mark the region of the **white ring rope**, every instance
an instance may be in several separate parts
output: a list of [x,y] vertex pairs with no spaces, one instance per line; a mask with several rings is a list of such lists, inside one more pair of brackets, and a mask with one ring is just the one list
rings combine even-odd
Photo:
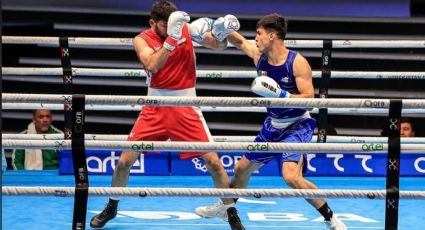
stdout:
[[[425,48],[425,40],[332,40],[332,48]],[[69,45],[106,45],[129,46],[133,46],[132,42],[133,38],[99,38],[77,37],[69,37]],[[24,36],[2,36],[2,44],[48,44],[59,45],[59,37],[46,37]],[[323,48],[323,40],[285,40],[285,45],[289,48]],[[201,45],[195,43],[194,43],[197,48]],[[228,47],[234,47],[230,43]],[[252,39],[250,42],[254,42]]]
[[[281,107],[298,108],[311,108],[313,107],[320,108],[389,108],[390,99],[323,99],[313,98],[315,99],[297,98],[286,99],[278,98],[262,98],[240,97],[168,97],[146,96],[121,96],[99,95],[87,95],[85,102],[89,104],[109,105],[113,104],[118,105],[131,105],[136,104],[140,105],[161,106],[212,106],[235,107],[250,107],[248,106],[277,108]],[[68,102],[72,101],[72,95],[42,94],[18,94],[4,93],[2,96],[2,103],[49,103],[54,104]],[[403,99],[403,109],[425,109],[425,99]]]
[[[368,109],[362,108],[358,109],[342,108],[328,108],[328,114],[348,115],[365,116],[388,116],[388,109]],[[34,110],[38,109],[57,110],[57,111],[64,110],[64,104],[53,104],[31,103],[2,103],[2,110]],[[140,111],[143,106],[139,105],[102,105],[86,104],[85,109],[91,111]],[[200,107],[203,112],[247,112],[264,113],[267,111],[266,108],[258,107],[217,107],[204,106]],[[420,115],[425,113],[425,109],[402,109],[402,115],[412,117],[423,117],[423,115]],[[313,114],[317,114],[319,110],[316,108],[308,111]]]
[[[348,190],[326,189],[238,189],[225,189],[203,188],[142,188],[100,187],[88,187],[88,194],[91,196],[134,196],[138,197],[155,196],[202,197],[210,197],[233,198],[237,197],[254,198],[274,197],[297,198],[337,198],[360,199],[386,199],[386,190]],[[2,195],[15,195],[44,196],[52,196],[67,197],[74,196],[75,192],[75,187],[26,187],[2,186]],[[398,196],[402,199],[425,199],[425,191],[400,191]]]
[[[112,149],[117,150],[148,151],[146,152],[154,151],[202,152],[209,152],[213,151],[222,152],[269,152],[273,153],[290,152],[317,153],[342,153],[346,152],[351,153],[386,153],[388,149],[388,144],[378,143],[365,143],[361,144],[355,143],[287,143],[265,142],[224,142],[220,143],[210,142],[172,142],[150,141],[85,141],[85,146],[87,149],[108,150]],[[65,140],[55,141],[53,140],[4,140],[1,146],[5,149],[53,149],[58,150],[67,149],[71,149],[71,140]],[[421,144],[401,144],[401,150],[405,153],[411,153],[420,154],[425,153],[425,145]]]
[[[345,79],[349,78],[354,79],[425,79],[425,72],[372,72],[350,71],[331,71],[331,78],[341,78]],[[124,77],[128,78],[145,77],[147,76],[146,71],[139,69],[107,69],[85,68],[72,68],[72,76],[88,76],[111,77]],[[62,68],[45,68],[23,67],[2,67],[2,75],[31,76],[62,76],[63,72]],[[257,71],[233,70],[228,71],[224,70],[197,70],[196,74],[198,78],[253,78],[257,77]],[[313,78],[321,78],[321,71],[313,71]]]
[[[327,136],[327,143],[388,143],[388,137],[376,137],[354,136]],[[65,134],[11,134],[3,133],[2,135],[3,141],[8,140],[58,140],[63,141],[64,135]],[[128,136],[129,135],[103,134],[85,134],[85,140],[102,141],[126,141]],[[213,136],[214,142],[254,142],[256,136]],[[421,137],[415,137],[403,138],[402,136],[401,141],[402,144],[425,144],[425,138]],[[313,136],[311,143],[315,143],[317,140],[317,136]]]

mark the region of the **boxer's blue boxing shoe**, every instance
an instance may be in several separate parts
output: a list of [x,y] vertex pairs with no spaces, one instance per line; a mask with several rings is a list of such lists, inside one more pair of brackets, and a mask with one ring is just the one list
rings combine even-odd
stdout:
[[102,212],[93,217],[90,222],[90,227],[95,228],[101,228],[110,220],[116,217],[117,215],[118,200],[115,200],[109,199],[109,201]]

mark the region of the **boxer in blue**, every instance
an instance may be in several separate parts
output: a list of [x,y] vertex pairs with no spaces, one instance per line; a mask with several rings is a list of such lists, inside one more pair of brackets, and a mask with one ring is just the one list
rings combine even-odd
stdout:
[[[257,24],[257,33],[254,44],[248,41],[236,31],[227,36],[228,41],[252,58],[257,70],[258,74],[251,86],[251,91],[263,97],[286,98],[314,98],[314,92],[311,67],[305,58],[297,52],[287,49],[284,44],[287,28],[286,20],[278,14],[271,14],[262,18]],[[262,128],[254,141],[259,142],[284,142],[307,143],[311,141],[316,124],[315,120],[311,118],[309,112],[304,109],[290,108],[267,108],[267,115]],[[252,173],[275,158],[281,158],[283,163],[282,168],[283,179],[291,187],[297,189],[317,189],[317,186],[303,177],[303,173],[306,165],[306,155],[301,153],[283,153],[275,154],[267,153],[249,152],[236,164],[234,176],[229,187],[236,188],[246,188]],[[335,216],[325,200],[321,199],[306,199],[310,204],[318,210],[324,218],[327,229],[335,230],[343,230],[347,229],[344,223]],[[198,207],[194,212],[204,217],[222,217],[226,208],[221,202],[210,206]]]

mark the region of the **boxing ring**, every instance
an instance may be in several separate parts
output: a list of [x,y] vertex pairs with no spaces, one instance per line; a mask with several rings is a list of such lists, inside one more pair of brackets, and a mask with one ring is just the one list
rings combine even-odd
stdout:
[[[105,229],[218,229],[229,229],[228,224],[218,219],[202,219],[192,212],[196,207],[214,202],[215,197],[242,197],[237,207],[243,224],[248,229],[324,229],[321,216],[301,197],[329,198],[329,202],[336,215],[347,224],[349,229],[384,229],[386,207],[389,197],[394,191],[386,189],[386,178],[376,177],[361,178],[323,177],[308,178],[319,186],[320,190],[289,190],[279,177],[252,177],[249,188],[244,190],[224,189],[214,189],[211,178],[192,176],[155,176],[129,177],[129,188],[110,188],[111,177],[90,175],[90,185],[87,189],[88,197],[86,223],[96,213],[100,212],[106,199],[101,196],[122,195],[118,217],[106,225]],[[6,229],[72,229],[73,200],[65,197],[77,197],[75,176],[58,176],[56,171],[29,172],[7,171],[2,176],[3,209],[2,227]],[[88,110],[139,111],[142,105],[165,106],[199,106],[206,112],[246,111],[264,112],[266,107],[313,108],[312,113],[326,107],[331,114],[350,114],[388,116],[394,110],[392,99],[289,99],[263,98],[195,97],[105,96],[99,95],[85,95],[78,108]],[[385,154],[395,147],[384,137],[360,137],[366,142],[353,144],[352,137],[329,136],[326,143],[266,143],[262,146],[252,142],[254,137],[216,136],[214,143],[176,142],[126,142],[123,135],[84,134],[82,138],[86,149],[173,151],[265,151],[274,152],[285,151],[315,153],[362,153]],[[425,206],[425,177],[401,177],[399,186],[398,229],[407,230],[423,229],[424,222],[422,213]],[[2,97],[3,109],[38,109],[63,110],[65,105],[74,102],[74,95],[30,94],[3,93]],[[26,148],[71,149],[74,140],[62,135],[33,135],[3,134],[2,147],[9,149]],[[333,41],[333,48],[382,48],[406,47],[425,48],[425,41]],[[425,72],[333,72],[331,78],[402,79],[425,79]],[[114,70],[79,68],[67,69],[74,76],[146,77],[142,70]],[[31,75],[50,76],[63,76],[64,68],[30,68],[2,67],[3,74],[19,76]],[[68,38],[69,44],[123,45],[132,46],[132,39],[86,38]],[[59,38],[49,37],[17,37],[3,36],[3,42],[11,44],[59,44]],[[402,138],[399,142],[400,152],[405,153],[425,154],[425,138]],[[408,116],[425,113],[425,100],[415,99],[402,99],[401,113]],[[290,48],[321,48],[324,42],[287,40],[286,45]],[[220,71],[221,78],[255,78],[255,71]],[[197,71],[197,77],[206,77],[213,71]],[[315,71],[312,77],[320,77],[320,73]]]
[[[228,224],[216,218],[205,219],[197,216],[192,212],[196,207],[214,202],[216,198],[206,197],[183,198],[179,197],[123,197],[120,202],[119,217],[107,224],[106,229],[209,229],[229,229]],[[274,198],[259,199],[248,198],[244,201],[238,202],[238,208],[242,222],[247,229],[324,229],[319,214],[302,199],[296,198]],[[3,196],[3,229],[30,229],[50,229],[55,230],[70,229],[72,224],[72,198],[40,196]],[[354,199],[328,199],[329,204],[347,225],[349,229],[383,229],[384,215],[384,200]],[[3,185],[12,186],[74,186],[74,176],[58,176],[57,171],[25,172],[7,171],[3,177]],[[164,186],[171,187],[213,188],[213,182],[209,177],[201,176],[130,176],[129,187],[159,187]],[[381,189],[385,187],[385,178],[347,178],[311,177],[310,179],[322,189]],[[424,200],[401,200],[399,214],[399,229],[406,230],[422,230]],[[269,189],[287,188],[278,176],[269,177],[258,176],[251,179],[250,188],[265,188]],[[425,190],[425,178],[409,178],[401,177],[400,190]],[[90,196],[88,204],[88,219],[96,213],[101,211],[105,203],[106,197]],[[107,176],[90,176],[91,187],[106,187],[110,185],[111,178]]]

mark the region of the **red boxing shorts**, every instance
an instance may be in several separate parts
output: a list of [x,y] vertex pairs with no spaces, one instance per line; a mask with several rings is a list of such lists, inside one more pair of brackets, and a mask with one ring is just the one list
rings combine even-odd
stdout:
[[[167,107],[147,106],[143,106],[142,110],[139,115],[127,140],[130,141],[165,141],[169,139],[172,141],[187,141],[208,142],[212,140],[212,138],[200,108],[196,107]],[[183,152],[179,154],[181,159],[186,159],[198,157],[206,153],[204,152]]]

